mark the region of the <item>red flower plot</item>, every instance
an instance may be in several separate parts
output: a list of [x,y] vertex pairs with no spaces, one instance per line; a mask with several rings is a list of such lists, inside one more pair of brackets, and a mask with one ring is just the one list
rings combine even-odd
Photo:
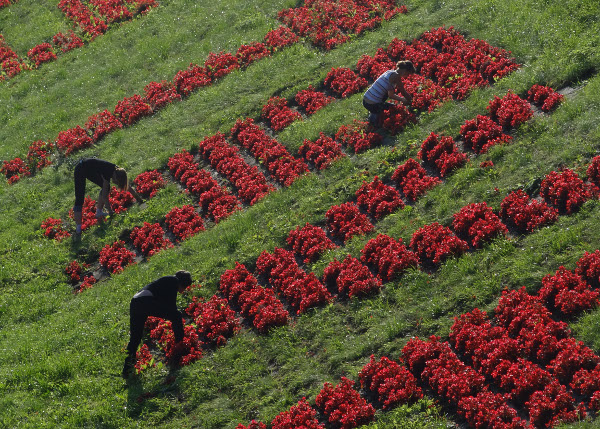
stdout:
[[540,195],[545,201],[558,209],[560,213],[570,214],[574,212],[588,200],[597,195],[597,189],[590,185],[584,183],[574,171],[570,169],[564,169],[561,173],[553,171],[544,178],[541,184]]
[[197,328],[199,338],[203,341],[218,346],[222,346],[226,344],[227,340],[237,333],[241,329],[241,325],[234,312],[228,305],[227,300],[217,297],[215,294],[210,300],[204,301],[195,297],[185,310],[192,319]]
[[310,429],[325,429],[325,426],[319,423],[316,417],[317,411],[309,405],[305,398],[302,398],[297,404],[292,406],[289,410],[280,413],[274,418],[271,424],[272,429],[293,429],[297,428]]
[[485,153],[491,146],[508,142],[513,138],[502,132],[502,127],[488,116],[478,115],[476,119],[464,121],[466,123],[460,127],[460,135],[464,140],[466,145],[472,149],[475,153]]
[[459,238],[448,228],[443,226],[436,222],[424,226],[416,231],[411,238],[410,247],[418,257],[421,264],[427,264],[438,265],[446,259],[452,256],[458,256],[468,250],[468,244]]
[[59,132],[56,142],[56,148],[67,156],[68,156],[72,153],[89,147],[93,144],[92,138],[87,134],[86,130],[77,125],[76,127],[68,130]]
[[152,112],[154,112],[173,102],[181,99],[182,97],[180,93],[178,93],[177,88],[174,83],[163,80],[160,82],[151,82],[144,87],[145,96],[143,98],[143,102],[149,104]]
[[539,85],[533,85],[528,92],[527,99],[532,102],[536,105],[540,107],[544,112],[548,112],[554,109],[564,100],[564,96],[556,91],[550,87]]
[[492,119],[497,122],[504,128],[515,127],[527,121],[533,116],[533,112],[529,103],[510,90],[502,99],[494,95],[494,99],[489,102],[487,109]]
[[99,260],[100,264],[106,268],[109,272],[113,274],[121,272],[125,267],[134,263],[135,254],[126,248],[124,242],[119,240],[111,245],[107,245],[100,251]]
[[174,77],[173,82],[177,90],[177,92],[183,96],[187,96],[197,89],[211,84],[212,80],[206,68],[190,63],[187,69],[178,71]]
[[134,198],[132,194],[128,191],[124,190],[125,191],[119,190],[115,187],[112,187],[109,194],[109,202],[111,206],[115,213],[119,213],[125,211],[132,205]]
[[600,188],[600,154],[599,156],[594,157],[591,162],[587,169],[587,177],[590,182],[597,187]]
[[397,240],[384,234],[378,234],[376,238],[369,240],[361,251],[361,261],[374,267],[380,276],[384,281],[388,281],[392,280],[411,267],[416,268],[419,262],[417,256],[404,245],[401,238]]
[[398,188],[401,189],[408,201],[414,201],[418,198],[426,193],[430,189],[441,182],[437,177],[428,176],[425,170],[416,160],[409,158],[405,163],[398,166],[393,174],[391,178]]
[[243,67],[246,67],[256,60],[271,55],[272,51],[264,43],[258,42],[253,42],[247,45],[241,45],[236,52],[236,56],[240,65]]
[[3,165],[0,169],[0,173],[4,174],[8,181],[10,185],[20,180],[20,178],[26,176],[30,176],[31,174],[30,170],[27,164],[20,158],[18,157],[9,161],[3,161]]
[[299,91],[296,95],[295,98],[296,103],[303,108],[305,112],[309,115],[311,115],[325,106],[335,100],[335,98],[326,95],[325,93],[315,90],[312,85],[309,85],[308,89]]
[[287,26],[281,26],[276,29],[271,30],[265,35],[264,39],[264,43],[271,47],[274,51],[281,48],[295,44],[299,40],[298,36],[294,33]]
[[591,253],[586,251],[583,257],[577,261],[577,268],[575,272],[581,276],[591,285],[595,288],[600,287],[600,250],[597,250]]
[[341,145],[330,137],[321,132],[319,137],[315,142],[305,139],[301,147],[299,148],[298,155],[303,157],[308,162],[313,164],[317,169],[322,170],[326,168],[336,159],[344,157],[345,155],[342,151]]
[[326,213],[327,223],[327,227],[332,236],[340,240],[347,241],[356,235],[363,235],[373,230],[374,226],[370,222],[365,214],[361,213],[358,207],[355,203],[349,202],[336,206],[332,206]]
[[180,343],[176,343],[171,321],[150,317],[146,323],[146,327],[155,326],[150,331],[150,338],[155,341],[160,348],[164,351],[166,360],[170,364],[176,366],[184,366],[194,362],[202,357],[202,344],[195,329],[192,325],[184,325],[184,338]]
[[161,172],[157,170],[150,170],[152,171],[147,171],[140,174],[135,178],[133,182],[135,186],[138,193],[147,198],[153,198],[159,190],[165,186],[165,181]]
[[522,233],[529,233],[539,227],[554,223],[558,217],[558,210],[548,206],[545,202],[541,202],[530,198],[523,190],[517,190],[505,197],[501,204],[500,216],[507,224],[511,224]]
[[506,227],[487,204],[488,203],[472,203],[462,208],[459,212],[454,214],[452,227],[458,236],[468,241],[473,247],[480,248],[485,243],[490,241],[498,236],[507,235],[508,231]]
[[359,76],[353,71],[348,68],[341,67],[339,68],[332,68],[330,72],[327,75],[324,81],[324,85],[340,97],[345,98],[362,90],[368,86],[367,80]]
[[359,153],[376,146],[382,142],[383,136],[374,132],[368,131],[368,126],[366,122],[355,120],[352,124],[341,126],[336,133],[335,138],[337,141],[350,148],[356,153]]
[[182,241],[190,237],[205,229],[201,218],[192,205],[185,205],[181,208],[175,207],[167,213],[165,221],[167,227],[175,236],[178,241]]
[[135,94],[131,97],[126,97],[117,103],[114,111],[114,115],[123,125],[131,125],[136,122],[142,117],[151,115],[153,113],[152,108],[140,95]]
[[163,249],[173,247],[173,244],[168,239],[164,237],[164,232],[159,223],[152,224],[145,221],[142,227],[135,227],[131,232],[130,237],[133,242],[133,244],[144,256],[148,257],[157,253]]
[[453,171],[465,164],[467,160],[467,156],[463,153],[459,151],[452,137],[448,136],[440,136],[432,132],[423,142],[419,151],[418,156],[423,162],[433,166],[439,171],[441,177],[445,177]]
[[70,233],[63,228],[62,220],[49,217],[41,224],[41,228],[44,232],[44,236],[48,238],[58,240],[56,241],[61,241],[65,238],[69,237]]
[[391,107],[383,111],[380,119],[384,128],[388,130],[392,134],[396,134],[402,131],[408,125],[416,122],[416,116],[412,113],[402,104],[393,104]]
[[85,127],[88,132],[92,133],[93,141],[96,142],[105,135],[123,127],[123,123],[108,110],[104,110],[104,111],[89,117]]
[[235,70],[241,68],[237,57],[227,52],[222,51],[217,54],[210,52],[204,64],[206,72],[211,79],[214,80],[218,79],[230,73]]
[[[81,226],[83,232],[90,227],[97,224],[99,220],[95,217],[96,211],[96,201],[91,199],[86,195],[82,209],[82,222]],[[74,214],[73,209],[70,209],[68,216],[72,219],[74,219]]]
[[67,34],[60,32],[53,36],[53,42],[56,46],[60,48],[63,53],[71,50],[77,48],[82,47],[84,44],[81,38],[75,34],[73,30],[69,30]]
[[325,231],[321,228],[307,223],[303,228],[299,226],[290,232],[287,238],[287,243],[292,247],[293,251],[297,253],[304,258],[304,263],[315,262],[327,249],[333,249],[337,247],[327,236]]
[[53,148],[54,150],[54,145],[52,142],[36,141],[29,146],[26,160],[30,171],[35,171],[40,170],[51,164],[51,158]]
[[43,63],[52,61],[57,58],[55,53],[53,52],[52,47],[49,43],[43,43],[36,46],[28,51],[27,55],[29,59],[35,66],[36,69]]
[[328,421],[341,429],[350,429],[367,423],[374,419],[375,410],[372,405],[366,402],[357,391],[353,389],[354,382],[342,376],[340,383],[334,387],[331,383],[325,383],[322,389],[316,398],[316,405],[321,412],[327,417]]
[[376,175],[372,182],[368,183],[364,180],[362,185],[355,193],[359,207],[366,211],[376,219],[379,219],[400,209],[404,208],[404,202],[401,200],[399,192],[394,188],[381,182]]
[[350,299],[354,296],[366,296],[378,291],[382,288],[382,283],[379,277],[373,276],[369,269],[357,259],[348,254],[342,263],[335,259],[325,268],[323,275],[323,283],[336,290],[342,295],[347,295]]
[[288,107],[286,99],[281,97],[272,97],[262,108],[261,118],[269,122],[270,126],[276,131],[279,131],[285,128],[293,122],[297,120],[301,120],[302,116],[299,112],[295,111]]
[[591,289],[591,286],[579,275],[561,266],[554,275],[547,275],[542,280],[542,288],[539,290],[538,295],[548,308],[557,310],[567,317],[577,315],[584,311],[596,308],[600,303],[599,298],[600,292]]

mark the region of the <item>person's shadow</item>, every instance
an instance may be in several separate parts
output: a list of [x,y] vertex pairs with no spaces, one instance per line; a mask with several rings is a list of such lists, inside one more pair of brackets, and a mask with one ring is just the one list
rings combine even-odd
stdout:
[[177,389],[175,383],[179,369],[170,367],[168,373],[165,377],[162,383],[151,390],[145,390],[141,378],[138,374],[132,374],[124,382],[124,388],[127,389],[127,413],[129,417],[138,417],[147,406],[146,402],[155,397],[160,397],[166,394],[172,397]]

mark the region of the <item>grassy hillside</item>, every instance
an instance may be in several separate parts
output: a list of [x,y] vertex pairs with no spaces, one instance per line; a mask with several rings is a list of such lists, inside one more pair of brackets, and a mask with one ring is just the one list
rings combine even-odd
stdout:
[[[478,307],[491,311],[504,288],[538,291],[542,277],[563,265],[571,270],[584,252],[600,249],[600,205],[597,199],[587,202],[578,212],[529,235],[502,240],[449,261],[430,274],[414,269],[370,298],[339,300],[291,319],[289,324],[262,335],[247,325],[224,346],[207,352],[201,360],[175,371],[161,365],[126,383],[120,377],[128,337],[129,299],[141,287],[160,276],[186,268],[202,286],[199,294],[207,299],[217,292],[220,275],[238,261],[252,268],[261,252],[284,246],[288,231],[307,222],[322,225],[330,206],[351,200],[365,177],[390,176],[395,166],[416,155],[421,142],[433,131],[456,137],[463,122],[485,112],[488,101],[511,90],[523,94],[535,83],[569,90],[565,101],[553,114],[539,115],[516,130],[512,143],[478,156],[414,204],[377,222],[375,232],[402,238],[406,243],[417,228],[435,221],[449,225],[453,214],[468,203],[485,201],[496,209],[511,190],[537,184],[546,174],[563,166],[583,170],[600,150],[600,77],[600,16],[595,0],[472,0],[411,0],[406,3],[409,11],[329,52],[319,50],[304,41],[229,75],[130,127],[109,134],[97,145],[12,185],[0,179],[0,427],[171,427],[234,428],[253,419],[269,422],[303,397],[313,401],[325,382],[338,383],[342,375],[355,380],[371,354],[396,358],[411,337],[447,336],[454,317]],[[451,25],[465,35],[511,51],[521,69],[489,87],[474,91],[464,102],[448,102],[378,148],[344,158],[322,172],[312,173],[186,241],[106,279],[80,294],[73,294],[64,274],[65,265],[77,258],[94,262],[101,248],[135,226],[159,220],[173,207],[193,201],[172,182],[154,198],[84,235],[81,243],[45,239],[39,227],[48,216],[65,218],[73,203],[72,169],[79,156],[97,156],[125,167],[133,176],[150,169],[165,168],[170,155],[195,146],[206,136],[229,131],[238,118],[259,117],[262,105],[275,95],[289,98],[310,84],[318,86],[332,67],[353,67],[360,57],[388,44],[394,37],[411,40],[431,28]],[[62,55],[57,60],[0,84],[0,160],[24,155],[32,141],[54,139],[60,131],[84,124],[90,115],[112,107],[124,97],[141,93],[149,81],[169,80],[192,62],[202,63],[210,52],[233,51],[279,26],[277,11],[297,4],[293,1],[227,1],[164,0],[148,15],[116,27],[84,47]],[[69,26],[53,1],[22,0],[0,11],[0,33],[19,55]],[[295,154],[303,140],[334,133],[340,126],[367,117],[358,94],[332,104],[279,133],[276,138]],[[458,420],[452,409],[433,405],[433,395],[413,406],[378,412],[370,428],[445,428]],[[600,313],[597,309],[569,323],[576,337],[600,354]],[[328,253],[306,268],[320,276],[328,263],[349,253],[356,257],[374,232]],[[599,427],[598,419],[566,427]],[[494,169],[478,168],[483,160],[493,160]]]

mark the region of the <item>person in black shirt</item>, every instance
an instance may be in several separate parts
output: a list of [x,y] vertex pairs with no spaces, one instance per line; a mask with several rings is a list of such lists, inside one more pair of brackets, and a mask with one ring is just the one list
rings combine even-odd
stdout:
[[192,284],[191,274],[187,271],[179,270],[172,276],[164,276],[152,282],[135,294],[130,303],[130,339],[127,348],[127,355],[122,373],[123,378],[127,378],[135,365],[137,349],[142,339],[145,322],[150,315],[171,321],[176,343],[175,347],[183,340],[184,334],[182,315],[178,310],[176,304],[177,292],[181,293]]
[[[82,210],[85,197],[85,190],[86,180],[90,180],[101,188],[96,206],[97,207],[96,218],[100,218],[114,213],[109,202],[110,182],[112,179],[120,190],[127,190],[135,197],[138,202],[144,202],[141,197],[130,185],[127,176],[127,172],[114,164],[104,160],[93,158],[84,158],[79,161],[74,170],[75,194],[75,203],[73,209],[76,226],[76,236],[81,235],[82,214]],[[103,211],[104,207],[108,208],[108,214]]]

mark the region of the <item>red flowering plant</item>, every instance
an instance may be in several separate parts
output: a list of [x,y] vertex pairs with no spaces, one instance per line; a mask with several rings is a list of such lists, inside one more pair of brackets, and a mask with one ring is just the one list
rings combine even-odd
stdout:
[[150,331],[150,336],[164,352],[167,363],[174,366],[184,366],[194,362],[202,357],[202,343],[199,338],[195,328],[191,325],[184,325],[184,336],[182,342],[176,343],[171,321],[159,319],[158,325]]
[[227,52],[222,51],[217,54],[210,52],[207,59],[205,61],[204,66],[209,77],[213,80],[220,78],[230,73],[235,70],[241,68],[237,57]]
[[1,62],[0,66],[1,66],[2,70],[5,74],[5,76],[1,76],[3,81],[6,78],[11,78],[18,74],[23,70],[27,70],[28,66],[24,63],[19,62],[19,60],[15,58],[7,58]]
[[64,229],[63,224],[61,219],[57,219],[50,217],[41,223],[41,228],[44,232],[44,236],[48,238],[58,240],[56,241],[61,241],[65,238],[69,237],[70,233]]
[[173,82],[177,90],[177,92],[183,96],[189,96],[195,89],[206,86],[211,84],[212,80],[206,68],[190,63],[187,69],[178,71],[174,77]]
[[407,109],[407,107],[402,104],[393,104],[392,106],[382,112],[380,119],[382,122],[382,126],[392,134],[396,134],[402,131],[407,125],[416,123],[417,121],[416,116]]
[[370,131],[369,132],[367,122],[355,120],[352,124],[341,126],[336,133],[335,140],[352,149],[355,153],[359,153],[378,145],[382,142],[383,138],[381,134]]
[[325,383],[322,389],[316,398],[316,406],[327,418],[330,424],[334,424],[336,428],[347,429],[353,428],[369,422],[374,418],[375,410],[371,404],[367,403],[353,387],[354,382],[342,376],[340,383],[334,387],[331,383]]
[[363,235],[373,230],[374,227],[365,214],[361,213],[358,206],[352,202],[348,202],[336,206],[332,206],[326,213],[328,231],[334,237],[345,242],[349,240],[356,235]]
[[547,203],[552,205],[558,209],[559,213],[563,213],[570,214],[574,212],[588,200],[597,195],[597,190],[591,185],[584,183],[582,179],[571,169],[565,169],[560,172],[551,171],[541,182],[540,195]]
[[127,266],[135,263],[134,261],[135,253],[127,249],[124,242],[119,240],[111,245],[107,245],[100,251],[99,260],[100,264],[106,268],[112,274],[120,273]]
[[73,30],[69,30],[67,34],[60,32],[53,36],[53,42],[56,46],[60,48],[63,53],[71,50],[77,48],[82,47],[84,44],[82,40],[79,36],[75,34]]
[[200,195],[199,202],[199,206],[214,219],[215,223],[217,223],[226,218],[235,212],[241,210],[241,205],[238,199],[225,188],[221,187],[215,182],[215,186]]
[[205,229],[202,219],[196,211],[194,207],[190,205],[185,205],[181,208],[175,207],[167,213],[165,221],[167,227],[175,236],[177,241],[182,241],[192,236]]
[[132,205],[134,198],[130,192],[126,190],[120,190],[115,187],[112,187],[109,194],[109,202],[112,208],[115,213],[119,213],[125,211]]
[[340,97],[344,98],[356,93],[366,88],[368,84],[366,79],[357,75],[355,72],[348,68],[341,67],[339,68],[332,68],[330,72],[327,75],[324,81],[324,85]]
[[325,426],[319,423],[316,417],[317,412],[307,403],[306,398],[302,398],[297,404],[292,406],[289,410],[282,412],[275,417],[271,423],[271,429],[294,429],[298,428],[309,429],[325,429]]
[[29,170],[33,172],[43,169],[47,166],[51,165],[51,159],[52,151],[54,148],[54,144],[51,142],[46,142],[39,140],[40,141],[35,141],[29,146],[27,155],[26,159]]
[[267,427],[264,423],[260,422],[256,422],[255,420],[252,420],[250,424],[246,426],[240,423],[237,427],[236,425],[236,429],[267,429]]
[[382,286],[381,279],[377,276],[373,276],[369,269],[358,260],[350,255],[347,255],[342,263],[335,259],[325,268],[323,275],[323,283],[329,287],[337,290],[340,295],[347,295],[350,299],[354,296],[367,296],[380,290]]
[[163,249],[173,247],[173,245],[168,239],[164,237],[164,232],[159,223],[152,224],[144,221],[143,227],[134,227],[129,237],[133,240],[133,244],[144,256],[148,257],[157,253]]
[[467,160],[467,156],[463,153],[459,151],[456,144],[451,136],[440,136],[433,131],[423,142],[419,151],[418,156],[423,162],[433,166],[439,171],[441,177],[445,177],[453,171],[465,164]]
[[335,98],[327,95],[323,92],[315,90],[312,85],[309,85],[308,89],[299,91],[296,95],[295,100],[298,105],[303,108],[306,114],[311,115],[325,106],[335,100]]
[[89,117],[85,127],[88,132],[92,133],[93,142],[96,142],[105,135],[123,127],[123,123],[109,111],[105,109],[104,111]]
[[70,284],[75,284],[79,282],[84,268],[78,261],[71,261],[65,268],[65,272],[69,278]]
[[137,374],[139,374],[147,369],[152,367],[156,367],[156,364],[154,358],[149,349],[147,344],[142,344],[140,348],[136,351],[136,358],[135,369]]
[[505,197],[501,204],[500,217],[506,222],[514,226],[520,233],[530,233],[536,228],[554,223],[558,217],[558,210],[548,206],[545,202],[541,202],[531,198],[522,190],[517,190]]
[[28,51],[27,55],[30,61],[35,64],[34,65],[36,69],[43,63],[49,62],[54,60],[57,58],[55,53],[53,52],[52,47],[49,43],[43,43],[36,46]]
[[564,96],[556,91],[552,88],[547,86],[537,85],[533,85],[528,91],[527,95],[527,99],[532,102],[536,105],[540,107],[544,112],[548,112],[554,109],[559,104],[564,100]]
[[577,262],[577,267],[575,273],[581,276],[593,287],[597,289],[600,285],[600,250],[595,250],[593,253],[585,252],[583,256]]
[[380,75],[389,70],[395,70],[395,63],[388,55],[385,49],[379,48],[374,56],[364,55],[357,61],[356,69],[359,75],[367,79],[376,80]]
[[429,176],[424,168],[417,161],[410,157],[405,163],[398,166],[390,179],[395,183],[397,187],[401,189],[407,200],[414,201],[418,198],[426,193],[430,189],[442,181],[438,178]]
[[[575,393],[584,396],[588,400],[595,394],[600,391],[600,365],[598,365],[592,369],[580,369],[574,374],[570,386]],[[590,409],[594,409],[591,405]]]
[[[83,231],[94,225],[95,225],[100,221],[95,217],[96,211],[96,201],[86,196],[82,208],[82,222],[81,226]],[[73,209],[70,209],[68,215],[72,219],[74,219],[74,213]]]
[[195,296],[185,311],[191,317],[197,329],[199,337],[203,342],[209,343],[219,347],[225,345],[228,339],[240,331],[241,325],[234,312],[228,305],[227,300],[218,297],[215,295],[207,301],[198,300]]
[[451,256],[458,256],[468,250],[468,243],[459,238],[448,228],[443,226],[436,222],[434,222],[415,231],[411,239],[410,247],[418,257],[421,264],[430,265],[438,265]]
[[266,56],[270,56],[272,52],[270,48],[264,43],[260,42],[253,42],[248,45],[241,45],[236,52],[236,56],[239,62],[242,67],[246,67],[255,61]]
[[98,36],[106,32],[107,30],[107,25],[105,21],[94,16],[92,11],[80,0],[60,0],[57,7],[62,10],[66,17],[73,21],[86,33],[94,40]]
[[299,148],[298,155],[303,157],[308,162],[313,164],[317,169],[322,170],[326,168],[335,160],[344,157],[345,155],[340,144],[330,137],[321,132],[319,137],[315,142],[305,139],[301,147]]
[[579,275],[561,266],[554,275],[546,275],[542,280],[542,288],[539,290],[538,295],[548,308],[557,310],[567,317],[575,316],[584,311],[595,308],[600,304],[599,298],[600,292],[591,289],[591,286]]
[[403,348],[402,351],[402,357],[408,368],[415,377],[420,378],[427,362],[438,357],[447,349],[449,350],[449,344],[446,342],[440,342],[440,337],[432,336],[426,341],[417,337],[411,338]]
[[412,74],[402,79],[405,88],[412,96],[411,107],[419,111],[424,112],[424,111],[431,112],[439,106],[452,98],[452,91],[448,88],[441,86],[430,79],[417,74]]
[[124,125],[131,125],[136,122],[142,117],[151,115],[153,113],[152,108],[140,95],[135,94],[131,97],[126,97],[117,103],[114,112],[115,117]]
[[562,338],[559,343],[559,350],[555,357],[547,366],[547,370],[553,374],[562,384],[569,385],[572,381],[575,374],[582,369],[593,371],[600,363],[600,357],[593,352],[590,348],[584,345],[584,343],[573,338]]
[[291,109],[287,104],[287,99],[280,97],[272,97],[262,108],[261,118],[269,122],[271,127],[276,131],[280,131],[290,125],[294,121],[303,119],[300,113]]
[[401,238],[397,240],[384,234],[378,234],[376,238],[369,240],[361,251],[361,261],[374,267],[380,276],[384,281],[388,281],[392,280],[400,275],[409,268],[416,268],[418,265],[418,257],[404,245]]
[[285,26],[279,26],[277,29],[271,30],[265,35],[264,39],[264,43],[272,48],[274,51],[281,48],[295,44],[299,39],[297,35],[289,28]]
[[0,173],[4,174],[7,179],[9,184],[13,184],[21,179],[21,177],[30,176],[31,172],[27,164],[20,158],[18,157],[14,159],[9,161],[3,161],[3,165],[0,169]]
[[530,424],[538,428],[549,427],[553,427],[561,422],[565,423],[574,422],[585,417],[585,410],[581,407],[576,409],[572,395],[567,391],[565,386],[561,385],[557,382],[554,382],[545,387],[544,390],[538,391],[533,393],[530,400],[525,403],[525,407],[529,410],[529,416]]
[[85,290],[91,288],[97,281],[97,279],[92,275],[88,275],[90,276],[84,276],[83,280],[74,291],[74,293],[80,293]]
[[[0,0],[0,8],[3,7],[9,6],[11,4],[11,0]],[[15,3],[19,0],[12,0],[12,3]]]
[[485,243],[499,236],[507,236],[508,230],[489,206],[484,202],[482,203],[473,203],[461,208],[458,212],[453,215],[453,221],[452,228],[459,237],[468,241],[473,247],[480,248]]
[[178,93],[177,88],[174,83],[163,80],[160,82],[151,82],[144,87],[145,95],[142,100],[150,106],[153,113],[154,112],[175,101],[180,100],[182,96]]
[[511,127],[515,127],[527,121],[533,116],[533,112],[529,103],[510,90],[502,99],[494,95],[494,99],[490,101],[487,107],[490,117],[502,126],[506,128]]
[[134,184],[138,193],[147,198],[153,198],[159,190],[165,186],[165,181],[161,172],[157,170],[151,170],[139,174],[133,181]]
[[460,128],[460,135],[464,140],[466,145],[472,149],[475,153],[484,153],[488,151],[490,147],[511,141],[512,137],[502,132],[502,127],[488,116],[477,115],[476,119],[466,121]]
[[377,220],[400,209],[404,209],[404,202],[401,200],[399,192],[394,188],[383,183],[376,175],[370,183],[364,181],[361,187],[355,193],[359,207],[366,211]]
[[378,402],[382,404],[384,411],[398,405],[410,404],[415,402],[423,397],[423,393],[415,378],[406,368],[384,356],[377,361],[372,354],[369,363],[363,367],[359,373],[359,378],[362,389],[366,389],[374,395]]
[[326,250],[333,249],[337,247],[327,236],[325,231],[321,227],[314,226],[307,222],[305,226],[303,227],[298,226],[295,230],[291,230],[286,240],[288,245],[292,247],[293,251],[300,255],[304,259],[304,263],[308,263],[316,261]]
[[508,405],[503,395],[486,391],[482,391],[476,395],[463,398],[459,401],[457,411],[468,423],[471,427],[480,428],[509,429],[528,429],[529,425],[526,421],[517,416],[517,411]]
[[92,138],[87,133],[86,129],[77,126],[68,130],[59,132],[56,141],[56,148],[66,156],[68,156],[72,153],[92,146],[93,142]]
[[600,188],[600,154],[599,156],[594,157],[591,162],[587,169],[587,177],[589,181],[597,187]]
[[283,295],[292,307],[300,314],[305,312],[310,308],[324,304],[332,300],[331,295],[327,289],[318,279],[313,273],[308,274],[299,267],[292,252],[276,247],[272,255],[263,250],[256,263],[258,273],[264,275],[268,278],[268,282],[273,286],[276,291]]
[[94,6],[97,14],[104,18],[108,24],[125,20],[130,20],[133,16],[122,0],[90,0],[90,5]]

